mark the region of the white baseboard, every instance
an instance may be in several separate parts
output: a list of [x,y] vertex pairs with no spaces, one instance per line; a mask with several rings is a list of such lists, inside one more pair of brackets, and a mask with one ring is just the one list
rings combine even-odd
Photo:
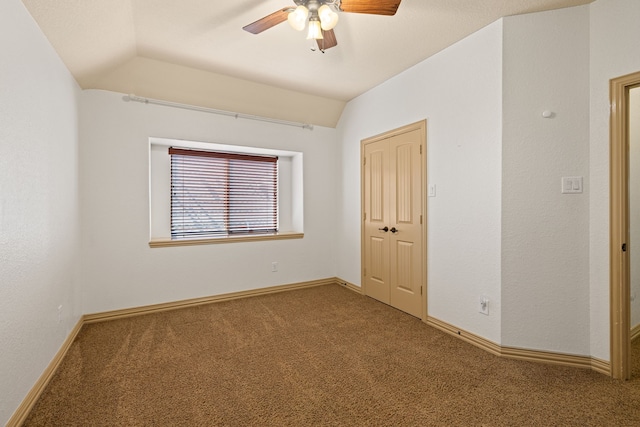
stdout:
[[339,283],[336,278],[329,278],[317,280],[290,284],[236,292],[178,301],[131,308],[84,315],[84,323],[92,323],[115,319],[171,310],[182,308],[238,299],[287,291],[312,287]]
[[8,421],[5,427],[16,427],[21,426],[26,419],[29,413],[48,384],[57,370],[83,325],[83,320],[81,317],[69,334],[58,351],[49,364]]
[[509,347],[505,347],[474,334],[456,327],[448,323],[432,317],[427,317],[427,324],[470,343],[495,355],[508,358],[566,366],[591,369],[606,375],[610,377],[611,373],[610,362],[587,356],[566,354],[544,351],[526,349]]

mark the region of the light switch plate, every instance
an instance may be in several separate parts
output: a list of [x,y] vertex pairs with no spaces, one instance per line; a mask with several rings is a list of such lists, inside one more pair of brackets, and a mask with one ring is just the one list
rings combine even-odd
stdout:
[[562,177],[561,190],[562,194],[574,194],[583,193],[583,176],[574,176],[572,177]]

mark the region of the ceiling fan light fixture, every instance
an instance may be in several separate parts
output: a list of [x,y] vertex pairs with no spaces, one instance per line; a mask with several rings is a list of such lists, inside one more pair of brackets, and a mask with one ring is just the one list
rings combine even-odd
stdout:
[[283,7],[270,14],[265,16],[258,20],[243,27],[243,30],[253,34],[259,34],[287,20],[293,29],[303,31],[309,21],[309,26],[306,38],[315,40],[321,52],[338,45],[334,31],[339,19],[340,12],[369,14],[390,16],[395,14],[402,0],[293,0],[296,6]]
[[332,10],[328,5],[324,4],[318,10],[318,16],[320,20],[321,24],[321,28],[326,31],[333,29],[338,23],[339,15]]
[[298,31],[302,31],[305,28],[309,11],[305,6],[301,5],[297,7],[292,11],[288,14],[287,19],[292,28]]
[[319,20],[313,20],[313,19],[309,21],[309,27],[308,32],[307,39],[323,39],[321,24]]

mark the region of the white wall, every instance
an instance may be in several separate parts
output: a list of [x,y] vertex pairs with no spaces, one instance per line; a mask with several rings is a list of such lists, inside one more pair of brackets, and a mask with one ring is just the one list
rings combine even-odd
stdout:
[[[0,426],[5,424],[52,359],[79,318],[77,270],[78,226],[77,167],[77,85],[19,0],[5,0],[0,3],[0,53],[0,185],[0,316]],[[61,304],[62,308],[58,320],[58,308]]]
[[[589,306],[588,247],[589,171],[588,166],[589,144],[589,72],[589,8],[585,6],[504,18],[504,32],[502,221],[502,345],[584,355],[589,355]],[[561,180],[563,176],[584,176],[584,192],[580,194],[561,194]],[[541,113],[546,110],[553,112],[553,118],[543,118]]]
[[[334,202],[337,183],[337,132],[333,129],[317,127],[312,130],[133,102],[123,102],[121,94],[99,91],[84,91],[81,97],[80,134],[81,138],[80,161],[82,234],[82,274],[84,286],[84,312],[90,313],[185,299],[332,277],[336,276],[334,246],[335,226]],[[241,145],[302,152],[304,157],[304,239],[178,247],[149,248],[149,137],[170,138],[235,145]],[[279,262],[279,272],[271,272],[272,261]]]
[[[350,102],[345,109],[338,128],[342,136],[342,187],[339,191],[338,276],[356,284],[361,283],[360,236],[360,140],[427,118],[428,182],[437,186],[437,197],[428,199],[428,314],[496,342],[500,342],[500,249],[501,125],[502,22],[498,21],[397,76]],[[480,294],[490,298],[490,316],[485,316],[478,312]]]
[[630,220],[630,266],[631,308],[631,322],[630,324],[632,329],[640,324],[640,242],[640,222],[640,87],[636,87],[630,90],[629,109],[629,189],[630,197],[629,202]]
[[640,71],[640,24],[640,0],[598,0],[590,5],[590,186],[590,299],[591,355],[609,361],[609,338],[610,334],[609,311],[609,168],[609,79]]

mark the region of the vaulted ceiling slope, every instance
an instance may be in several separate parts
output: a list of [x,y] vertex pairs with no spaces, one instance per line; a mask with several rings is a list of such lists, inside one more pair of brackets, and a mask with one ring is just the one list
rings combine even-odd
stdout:
[[291,0],[23,0],[24,4],[83,89],[103,89],[146,97],[298,122],[335,127],[346,102],[502,17],[506,16],[587,4],[594,0],[402,0],[395,16],[384,16],[355,13],[339,13],[339,22],[334,30],[339,44],[323,53],[311,50],[312,42],[284,22],[257,35],[244,31],[242,27],[284,7],[295,6]]

